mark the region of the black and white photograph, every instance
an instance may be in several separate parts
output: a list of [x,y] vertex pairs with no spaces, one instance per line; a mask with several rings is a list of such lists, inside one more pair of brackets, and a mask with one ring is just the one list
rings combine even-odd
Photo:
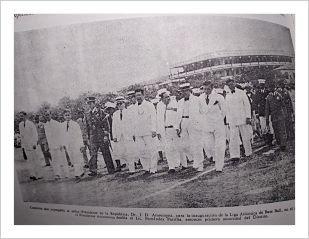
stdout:
[[[289,24],[283,25],[249,15],[224,15],[194,14],[126,16],[120,18],[65,24],[66,15],[16,14],[14,18],[15,25],[14,40],[14,169],[23,202],[66,205],[123,208],[213,208],[247,206],[295,200],[295,47],[293,25],[295,16],[286,14],[268,15],[268,19],[278,19]],[[18,29],[19,23],[30,20],[48,19],[55,25],[37,29]]]

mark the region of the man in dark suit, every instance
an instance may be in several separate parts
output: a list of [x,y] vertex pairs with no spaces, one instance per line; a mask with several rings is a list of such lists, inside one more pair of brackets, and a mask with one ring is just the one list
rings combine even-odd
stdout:
[[95,97],[88,97],[87,100],[88,109],[85,111],[86,125],[90,146],[90,155],[89,168],[90,172],[89,176],[97,176],[97,158],[98,150],[100,149],[102,153],[107,169],[108,173],[110,174],[114,173],[115,170],[110,150],[109,127],[108,123],[106,119],[106,115],[103,110],[95,106]]
[[259,133],[261,137],[263,137],[264,140],[266,144],[270,145],[272,144],[273,136],[272,132],[268,131],[266,125],[265,111],[266,103],[266,97],[268,96],[269,90],[266,89],[265,84],[266,81],[263,79],[259,79],[258,81],[259,83],[258,88],[253,96],[252,101],[252,105],[253,111],[256,117],[259,121],[260,122],[259,129],[260,127]]

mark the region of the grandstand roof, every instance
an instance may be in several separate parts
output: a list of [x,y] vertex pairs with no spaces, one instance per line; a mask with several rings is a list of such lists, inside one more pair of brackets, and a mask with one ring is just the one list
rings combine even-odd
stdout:
[[172,68],[177,68],[177,67],[196,62],[211,59],[223,57],[247,56],[250,55],[267,55],[271,56],[272,55],[281,56],[285,56],[294,57],[294,56],[290,51],[274,50],[232,50],[230,51],[221,51],[211,52],[200,55],[197,56],[188,60],[176,63],[173,64]]
[[277,68],[274,70],[295,70],[295,66],[291,64],[287,64],[289,65],[284,65]]

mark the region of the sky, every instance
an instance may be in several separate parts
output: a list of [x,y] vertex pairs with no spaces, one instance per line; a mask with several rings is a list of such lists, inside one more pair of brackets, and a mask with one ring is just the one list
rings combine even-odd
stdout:
[[[293,52],[293,45],[287,29],[276,24],[236,17],[197,15],[158,16],[146,17],[137,16],[131,19],[107,20],[117,18],[117,16],[105,15],[83,15],[79,17],[70,15],[34,15],[19,18],[15,20],[15,60],[14,64],[15,86],[15,110],[35,110],[42,102],[47,101],[54,105],[63,96],[77,97],[80,93],[89,91],[104,92],[116,91],[123,87],[128,85],[161,77],[169,74],[169,67],[177,62],[184,61],[199,55],[212,52],[226,50],[265,50],[272,49]],[[268,20],[286,25],[285,19],[277,15],[269,15]]]

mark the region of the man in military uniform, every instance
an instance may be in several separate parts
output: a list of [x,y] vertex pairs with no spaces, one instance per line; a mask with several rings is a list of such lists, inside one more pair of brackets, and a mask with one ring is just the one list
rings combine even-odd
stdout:
[[44,124],[46,121],[43,115],[38,115],[38,122],[36,122],[37,129],[38,135],[38,145],[40,145],[42,151],[44,156],[45,163],[45,167],[46,167],[50,166],[51,156],[49,150],[48,144],[45,132]]
[[95,106],[95,97],[87,97],[87,105],[90,107],[85,111],[86,123],[87,131],[90,144],[90,155],[89,168],[90,172],[89,176],[97,176],[97,158],[98,150],[100,149],[102,153],[107,169],[108,173],[110,174],[114,173],[115,170],[110,151],[109,130],[108,124],[106,118],[106,114],[100,109]]
[[[265,80],[263,79],[259,79],[258,81],[259,83],[258,88],[252,99],[253,99],[252,103],[253,113],[255,116],[259,121],[260,131],[259,129],[260,136],[262,136],[266,144],[271,145],[273,137],[272,132],[268,132],[266,126],[265,110],[266,102],[266,98],[269,92],[265,87]],[[271,129],[271,124],[270,127]]]
[[286,114],[285,123],[286,127],[287,139],[289,140],[294,138],[294,115],[293,104],[290,96],[285,84],[284,80],[280,80],[278,86],[278,92],[282,95],[284,103],[286,110]]
[[116,172],[117,172],[121,171],[122,163],[119,159],[115,159],[114,154],[114,143],[113,138],[114,140],[113,133],[113,115],[115,111],[116,106],[114,103],[110,102],[106,102],[104,111],[106,115],[105,120],[107,121],[109,132],[109,139],[111,143],[112,153],[111,153],[113,158],[114,158],[116,165]]
[[283,97],[279,91],[274,89],[276,88],[272,85],[268,88],[270,88],[270,92],[267,97],[266,100],[265,113],[266,121],[266,125],[269,130],[269,118],[271,115],[271,119],[277,144],[280,145],[280,150],[285,150],[286,148],[286,144],[287,138],[285,121],[286,117],[286,110],[284,101]]

